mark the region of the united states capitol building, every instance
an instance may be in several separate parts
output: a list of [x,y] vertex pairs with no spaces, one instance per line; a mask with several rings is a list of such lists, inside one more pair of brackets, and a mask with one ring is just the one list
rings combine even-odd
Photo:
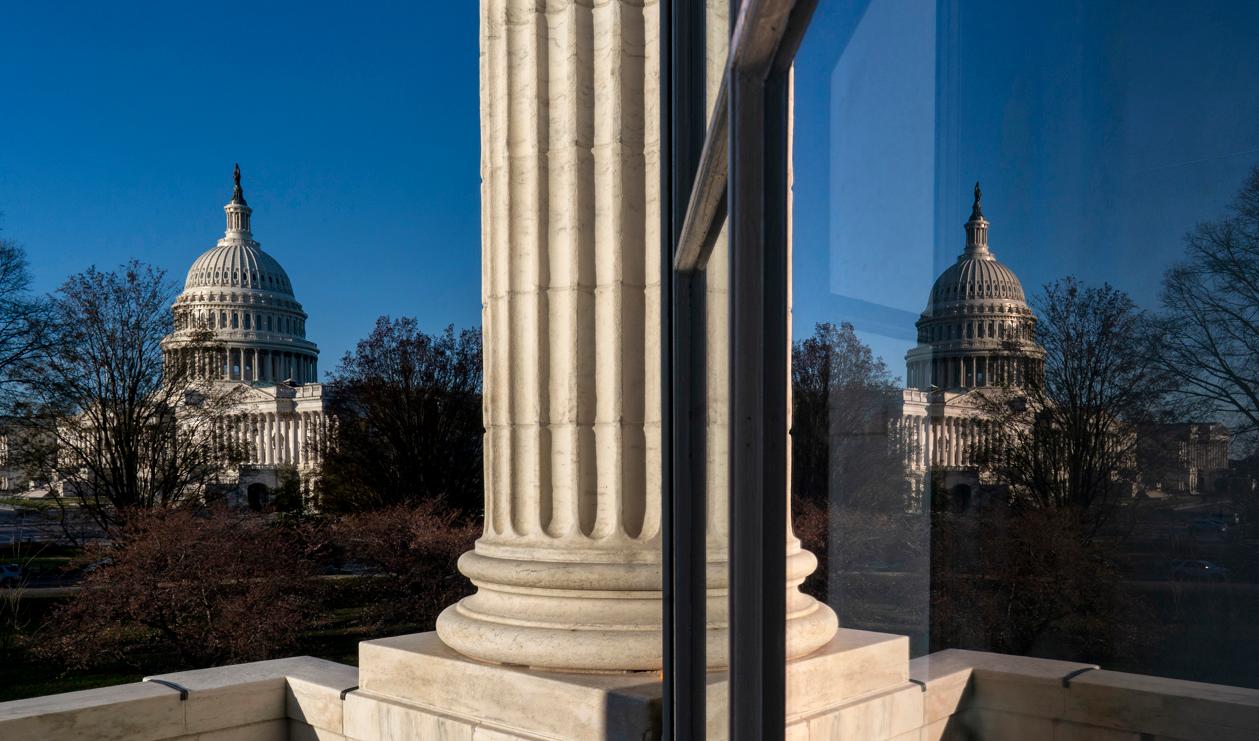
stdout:
[[965,225],[966,242],[956,261],[935,280],[925,308],[916,323],[918,344],[906,353],[906,389],[890,404],[888,422],[893,443],[903,452],[913,500],[920,501],[932,477],[946,489],[977,486],[980,455],[994,443],[996,430],[980,396],[1002,394],[1017,397],[1024,385],[1043,376],[1045,352],[1035,340],[1036,320],[1017,275],[998,260],[989,246],[989,222],[983,214],[980,188],[977,182],[971,215]]
[[[1044,380],[1045,351],[1036,340],[1037,319],[1014,272],[998,260],[989,245],[989,222],[983,214],[980,188],[977,182],[971,215],[965,225],[965,248],[934,283],[925,308],[916,323],[918,343],[906,353],[906,387],[887,402],[884,418],[889,443],[904,462],[911,506],[924,503],[929,486],[968,499],[978,486],[1002,483],[988,478],[982,468],[1000,437],[992,411],[995,403],[1016,403],[1029,385]],[[1229,470],[1229,428],[1217,421],[1164,423],[1142,427],[1137,433],[1157,442],[1168,460],[1141,461],[1144,487],[1150,492],[1199,494],[1222,489]]]
[[[267,504],[277,488],[293,482],[307,495],[319,471],[321,443],[329,431],[325,397],[318,379],[318,346],[306,337],[306,314],[283,267],[252,238],[251,209],[245,199],[237,167],[232,198],[226,206],[226,231],[216,245],[197,258],[189,268],[183,290],[173,304],[174,331],[162,341],[165,364],[183,363],[194,379],[235,387],[233,413],[215,423],[215,442],[218,449],[244,451],[244,460],[236,466],[223,493],[232,504],[261,508]],[[205,342],[207,329],[213,338]]]

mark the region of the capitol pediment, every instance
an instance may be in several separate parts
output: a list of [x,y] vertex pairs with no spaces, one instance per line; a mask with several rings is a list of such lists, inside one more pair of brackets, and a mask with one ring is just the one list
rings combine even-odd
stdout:
[[[233,391],[237,396],[238,403],[261,402],[272,402],[280,398],[285,398],[282,394],[277,394],[277,387],[273,386],[255,386],[251,384],[237,382],[234,384],[237,388]],[[291,398],[291,394],[287,395]]]

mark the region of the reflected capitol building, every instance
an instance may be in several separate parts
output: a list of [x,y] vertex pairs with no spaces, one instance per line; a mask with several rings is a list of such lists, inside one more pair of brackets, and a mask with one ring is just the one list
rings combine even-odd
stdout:
[[[971,215],[965,224],[966,240],[962,254],[935,280],[926,306],[916,323],[918,344],[906,353],[906,385],[887,410],[889,442],[903,454],[911,501],[922,503],[928,485],[963,494],[962,504],[980,484],[1000,484],[980,478],[980,459],[991,453],[998,438],[991,414],[992,400],[1006,397],[1014,404],[1028,385],[1044,379],[1045,350],[1036,342],[1037,318],[1028,304],[1019,278],[996,258],[989,246],[989,223],[982,211],[980,184],[976,182]],[[1164,423],[1141,432],[1161,439],[1171,457],[1155,470],[1145,470],[1147,490],[1197,494],[1218,489],[1228,473],[1229,429],[1218,422]]]
[[[231,445],[244,452],[245,459],[236,469],[224,493],[232,504],[263,508],[278,487],[293,481],[307,495],[318,472],[320,441],[326,436],[328,420],[322,385],[318,383],[318,347],[305,336],[306,314],[297,300],[285,269],[252,238],[250,219],[252,211],[244,197],[238,166],[234,173],[235,184],[230,202],[226,206],[226,232],[216,245],[196,259],[188,271],[183,290],[173,304],[174,332],[163,340],[165,364],[183,363],[197,379],[241,386],[231,415],[216,423],[215,440],[220,451]],[[207,330],[212,331],[211,350],[193,338]]]
[[925,309],[916,323],[918,344],[906,354],[906,387],[899,401],[893,439],[901,441],[914,499],[919,500],[927,484],[926,471],[932,471],[948,487],[978,484],[976,454],[994,442],[992,424],[977,408],[975,395],[980,391],[1017,394],[1020,388],[1043,375],[1044,351],[1035,341],[1036,317],[1028,304],[1019,278],[995,257],[988,242],[990,224],[982,212],[980,185],[976,182],[971,216],[965,225],[966,244],[956,261],[935,280]]

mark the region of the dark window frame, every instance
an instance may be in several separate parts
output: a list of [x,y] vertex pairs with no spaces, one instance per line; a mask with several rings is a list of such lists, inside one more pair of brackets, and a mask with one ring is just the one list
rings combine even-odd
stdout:
[[[671,259],[669,289],[665,298],[665,444],[671,452],[663,483],[664,693],[664,738],[702,738],[705,725],[705,585],[703,368],[707,362],[728,363],[730,382],[730,605],[730,666],[729,727],[730,739],[782,739],[785,731],[785,609],[787,505],[788,342],[787,309],[789,270],[787,191],[790,67],[817,0],[731,0],[733,28],[723,79],[696,165],[695,131],[703,111],[703,73],[702,22],[696,31],[695,7],[706,3],[662,1],[662,124],[668,148],[662,167],[664,255]],[[704,350],[704,270],[727,214],[730,263],[730,358],[707,358]]]
[[704,2],[661,1],[662,161],[662,276],[662,307],[663,449],[670,452],[663,459],[662,505],[663,677],[662,727],[664,739],[704,738],[705,732],[705,691],[706,559],[703,532],[706,519],[704,479],[704,413],[695,404],[704,400],[704,352],[696,352],[695,338],[704,336],[704,278],[698,271],[674,271],[673,266],[705,140],[706,30]]

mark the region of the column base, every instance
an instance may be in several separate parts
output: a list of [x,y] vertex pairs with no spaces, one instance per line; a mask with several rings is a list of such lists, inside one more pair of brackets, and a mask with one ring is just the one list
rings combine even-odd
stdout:
[[[476,593],[443,610],[435,627],[442,640],[461,654],[484,662],[570,672],[613,672],[658,670],[662,666],[660,566],[656,559],[634,561],[554,560],[563,556],[580,558],[581,553],[530,553],[527,559],[514,552],[502,553],[480,545],[460,558],[459,569],[478,588]],[[719,610],[722,628],[709,630],[709,651],[719,650],[723,658],[728,637],[724,628],[725,590],[709,590],[709,611]]]
[[[570,674],[477,662],[449,648],[435,633],[420,633],[360,643],[359,689],[346,697],[344,729],[348,739],[415,738],[591,739],[655,739],[660,737],[661,687],[659,672],[623,672],[615,674]],[[787,663],[788,736],[793,739],[830,738],[838,723],[876,723],[880,732],[860,738],[890,738],[921,721],[921,688],[908,682],[908,641],[905,637],[841,629],[830,642],[813,654]],[[708,674],[708,739],[728,738],[728,675],[722,671]]]
[[[443,610],[435,627],[443,642],[463,655],[485,662],[571,672],[655,671],[663,667],[661,574],[658,560],[628,561],[558,560],[537,557],[543,554],[502,553],[479,545],[459,559],[459,570],[478,588],[476,593]],[[788,555],[786,655],[789,659],[807,655],[830,641],[839,625],[832,609],[797,590],[799,585],[816,567],[816,557],[798,547]],[[727,667],[729,654],[727,564],[723,559],[708,562],[706,651],[709,670]],[[570,559],[582,553],[564,552]]]

